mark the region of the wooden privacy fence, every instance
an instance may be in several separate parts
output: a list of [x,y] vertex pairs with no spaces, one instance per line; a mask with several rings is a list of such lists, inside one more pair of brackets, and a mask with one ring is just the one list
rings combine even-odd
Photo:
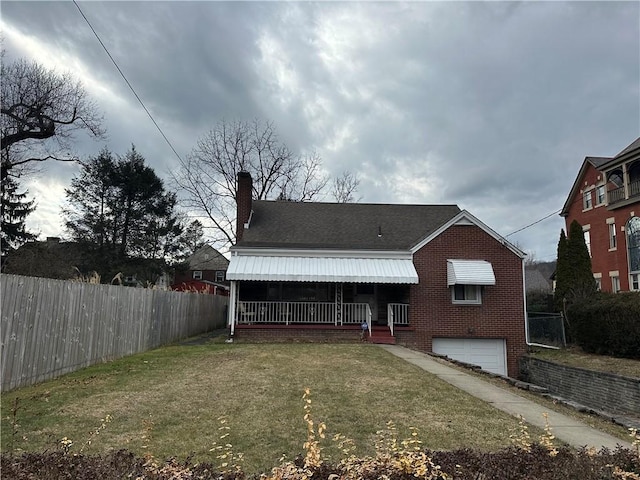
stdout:
[[1,274],[0,279],[1,323],[1,392],[40,382],[94,364],[145,351],[187,337],[226,326],[225,314],[228,298],[223,296],[92,284],[50,279]]

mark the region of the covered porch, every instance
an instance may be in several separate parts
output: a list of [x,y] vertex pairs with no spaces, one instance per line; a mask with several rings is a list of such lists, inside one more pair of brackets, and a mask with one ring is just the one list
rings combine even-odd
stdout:
[[410,284],[418,282],[417,274],[410,258],[395,255],[382,258],[326,257],[308,254],[304,256],[254,255],[232,257],[227,276],[231,283],[229,322],[232,336],[236,330],[262,326],[283,329],[347,329],[372,336],[375,330],[385,329],[392,337],[395,329],[409,326],[409,298]]

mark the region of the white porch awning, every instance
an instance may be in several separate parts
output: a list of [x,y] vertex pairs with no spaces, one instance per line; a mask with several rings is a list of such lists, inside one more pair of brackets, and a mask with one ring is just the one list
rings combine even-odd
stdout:
[[225,277],[229,280],[274,281],[342,282],[353,283],[402,284],[418,284],[418,276],[411,259],[383,258],[357,258],[343,257],[337,258],[309,256],[287,256],[240,255],[231,257]]
[[447,285],[495,285],[495,277],[491,263],[481,260],[447,260]]

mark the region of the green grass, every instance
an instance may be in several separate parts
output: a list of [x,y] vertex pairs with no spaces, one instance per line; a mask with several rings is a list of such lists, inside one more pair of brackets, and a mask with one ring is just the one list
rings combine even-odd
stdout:
[[[212,344],[196,346],[171,346],[85,369],[52,381],[2,394],[2,451],[55,449],[63,436],[73,440],[75,452],[88,440],[93,440],[84,452],[105,452],[113,449],[128,448],[139,454],[150,453],[159,458],[193,456],[195,460],[214,460],[209,450],[219,438],[219,416],[226,415],[230,429],[229,441],[235,452],[245,453],[245,472],[267,471],[275,465],[283,453],[290,459],[303,451],[302,445],[306,438],[302,397],[305,386],[311,389],[313,419],[327,423],[327,438],[338,432],[354,439],[359,455],[373,454],[376,431],[383,429],[387,421],[395,422],[401,439],[409,436],[409,426],[417,427],[425,446],[434,449],[451,449],[465,447],[494,450],[510,444],[509,436],[517,427],[517,420],[375,346],[299,344],[276,345]],[[90,436],[107,414],[114,419],[98,435]],[[328,438],[324,443],[330,456],[337,457],[337,449]],[[15,399],[19,402],[17,416],[11,414]],[[14,419],[18,424],[16,436],[11,434]]]
[[535,357],[566,365],[585,369],[611,373],[636,378],[640,378],[640,360],[637,360],[585,353],[578,347],[571,347],[559,350],[543,349],[537,349],[531,354]]

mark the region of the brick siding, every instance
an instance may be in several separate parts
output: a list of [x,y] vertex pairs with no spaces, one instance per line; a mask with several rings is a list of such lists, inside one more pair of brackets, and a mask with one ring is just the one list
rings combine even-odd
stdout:
[[596,372],[579,368],[562,365],[528,356],[523,356],[520,362],[520,371],[522,380],[547,388],[552,393],[564,398],[592,408],[611,413],[639,415],[640,409],[640,379],[601,372]]
[[[414,339],[405,334],[398,338],[398,342],[423,351],[432,351],[432,338],[437,337],[460,338],[493,338],[506,340],[508,375],[515,377],[518,373],[518,358],[526,352],[522,267],[522,259],[477,226],[452,226],[413,255],[420,282],[410,288],[410,325],[416,330]],[[462,259],[485,260],[492,264],[496,280],[496,285],[482,287],[482,305],[453,305],[451,297],[451,291],[447,284],[447,259]]]
[[355,326],[330,326],[316,325],[294,326],[268,325],[237,325],[235,329],[235,338],[240,342],[259,342],[278,343],[297,342],[330,343],[350,343],[361,342],[361,329],[359,325]]
[[[572,199],[565,220],[565,232],[567,232],[571,223],[576,220],[583,226],[590,225],[589,231],[590,233],[592,272],[601,274],[601,287],[603,291],[612,291],[612,283],[609,275],[609,271],[618,271],[621,291],[629,291],[629,282],[626,235],[623,229],[628,221],[632,214],[640,215],[640,202],[610,210],[604,205],[596,205],[596,194],[592,187],[602,184],[604,174],[589,164],[580,182],[578,191]],[[615,218],[617,242],[617,247],[610,250],[609,227],[605,221],[609,218]],[[583,211],[583,194],[584,190],[592,190],[593,208]]]

